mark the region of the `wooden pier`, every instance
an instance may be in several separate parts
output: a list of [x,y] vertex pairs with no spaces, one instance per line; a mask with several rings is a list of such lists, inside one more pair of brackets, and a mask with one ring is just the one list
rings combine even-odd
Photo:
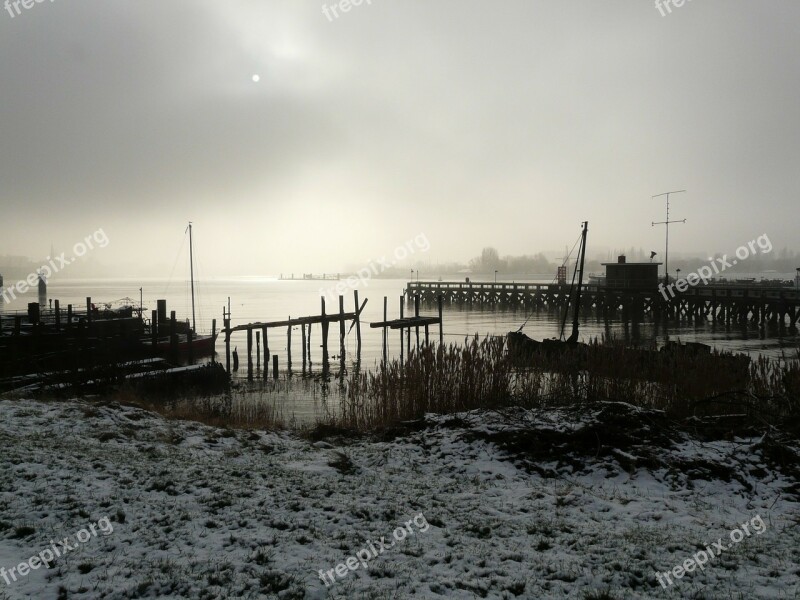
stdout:
[[[606,318],[639,319],[652,314],[656,319],[703,320],[729,324],[755,323],[762,326],[769,324],[796,329],[800,320],[800,292],[797,288],[760,286],[709,285],[690,287],[683,293],[675,289],[674,297],[668,293],[666,300],[659,290],[642,291],[608,288],[601,286],[584,286],[581,300],[582,308],[596,310]],[[434,304],[441,296],[445,303],[467,306],[488,306],[534,310],[562,309],[570,300],[570,286],[556,284],[461,282],[413,282],[407,282],[405,296],[410,304],[416,296],[425,304]]]
[[414,297],[414,317],[403,317],[404,309],[404,297],[400,296],[400,319],[387,320],[387,297],[384,298],[384,321],[369,324],[371,328],[383,328],[382,358],[384,363],[388,363],[388,330],[399,330],[400,336],[400,361],[404,360],[404,345],[409,356],[412,350],[411,339],[411,331],[415,329],[416,350],[420,350],[420,327],[424,328],[424,345],[430,345],[429,326],[438,324],[440,345],[444,345],[443,332],[443,300],[441,296],[437,298],[438,316],[420,316],[420,297]]
[[[264,368],[263,373],[265,380],[269,374],[268,363],[271,355],[268,334],[269,329],[286,329],[286,351],[287,368],[290,375],[292,371],[292,328],[301,326],[302,360],[302,371],[310,370],[312,364],[311,341],[312,325],[321,325],[322,366],[324,376],[328,373],[330,365],[328,342],[330,323],[339,323],[339,360],[344,373],[345,357],[346,324],[349,320],[356,329],[357,345],[357,358],[361,356],[361,327],[360,316],[367,303],[366,299],[359,305],[358,291],[354,291],[355,312],[344,312],[344,296],[339,296],[338,311],[330,314],[326,311],[325,297],[321,297],[321,314],[270,322],[257,322],[231,327],[229,313],[224,313],[224,327],[221,332],[225,334],[226,360],[226,371],[231,373],[231,336],[241,331],[247,334],[247,378],[252,380],[254,376],[253,349],[253,333],[256,332],[257,349],[256,364],[260,363],[260,343],[263,339],[264,351]],[[278,364],[278,356],[273,354],[273,377],[277,378]]]

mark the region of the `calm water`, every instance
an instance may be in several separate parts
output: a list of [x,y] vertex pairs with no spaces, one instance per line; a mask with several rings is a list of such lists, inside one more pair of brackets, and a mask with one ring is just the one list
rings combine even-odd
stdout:
[[[233,325],[314,315],[320,313],[320,289],[327,289],[333,281],[281,281],[273,278],[244,277],[196,282],[197,323],[199,332],[210,332],[213,318],[217,318],[217,329],[222,327],[222,310],[230,298]],[[800,343],[798,335],[780,335],[778,328],[761,332],[754,326],[728,328],[710,323],[660,326],[650,322],[629,327],[618,321],[608,325],[589,314],[582,319],[582,337],[586,338],[610,334],[633,343],[677,339],[702,342],[722,349],[778,357],[784,354],[793,356]],[[191,303],[188,283],[159,280],[52,280],[48,286],[48,298],[59,299],[63,308],[69,303],[82,308],[88,295],[97,306],[129,297],[139,303],[139,288],[143,287],[143,304],[148,316],[160,297],[168,300],[168,310],[175,310],[179,318],[191,318]],[[368,323],[383,320],[383,297],[389,297],[388,319],[397,318],[405,280],[375,280],[359,287],[360,300],[369,299],[362,316],[362,365],[368,369],[380,359],[382,337],[381,330],[369,328]],[[529,315],[523,310],[463,309],[445,306],[444,329],[446,342],[460,342],[467,336],[492,334],[501,335],[519,328]],[[319,412],[325,393],[298,383],[273,394],[287,417],[293,414],[301,420]],[[558,337],[561,325],[557,314],[542,312],[531,315],[524,332],[536,339]],[[271,353],[278,354],[282,371],[286,367],[286,329],[271,329],[269,343]],[[246,333],[234,334],[231,345],[238,346],[240,358],[239,379],[246,376]],[[315,326],[312,333],[312,350],[315,372],[321,367],[320,328]],[[36,294],[29,294],[8,304],[0,304],[0,311],[25,310],[28,302],[36,301]],[[300,331],[298,327],[292,334],[293,368],[298,372],[301,367]],[[329,335],[329,351],[332,356],[339,353],[339,324],[332,324]],[[345,339],[348,363],[355,357],[356,337],[354,328]],[[390,354],[399,355],[399,331],[389,333]],[[352,291],[345,294],[345,311],[355,310]],[[338,300],[327,299],[327,313],[338,312]],[[219,336],[217,350],[224,361],[224,339]],[[433,340],[438,340],[438,329],[432,326],[430,332]],[[422,308],[422,314],[435,314],[435,309]],[[338,371],[338,361],[331,360],[332,370]],[[551,279],[541,279],[534,282],[549,283]]]

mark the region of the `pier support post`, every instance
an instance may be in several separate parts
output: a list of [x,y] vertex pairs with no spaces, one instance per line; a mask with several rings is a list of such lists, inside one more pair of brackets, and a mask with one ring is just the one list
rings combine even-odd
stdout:
[[361,348],[362,340],[361,335],[360,312],[360,308],[358,290],[354,290],[355,314],[356,312],[355,322],[357,341],[357,360],[361,361],[360,360],[361,354]]
[[253,380],[253,362],[252,358],[253,336],[253,331],[250,327],[247,330],[247,376],[248,380]]
[[329,322],[327,319],[325,307],[325,298],[324,295],[321,299],[322,332],[323,376],[327,375],[329,368],[328,339]]
[[443,333],[443,296],[439,294],[438,299],[438,306],[439,328],[439,338],[440,346],[444,346]]
[[301,335],[302,357],[302,371],[304,375],[306,371],[307,350],[306,352],[306,325],[303,323],[301,323]]
[[93,315],[92,314],[92,306],[91,297],[87,297],[86,300],[87,312],[87,316],[86,321],[88,329],[91,330],[92,320]]
[[343,295],[339,295],[339,315],[340,351],[339,355],[343,373],[345,361],[345,321],[344,317],[345,313],[344,308],[344,299]]
[[54,300],[55,307],[55,311],[54,315],[55,321],[55,330],[60,333],[61,327],[61,322],[60,303],[58,299]]
[[230,376],[231,370],[231,360],[230,337],[230,318],[226,317],[223,320],[225,331],[225,341],[226,363],[226,371]]
[[[400,361],[402,365],[404,358],[404,329],[402,326],[400,329]],[[404,298],[402,295],[400,298],[400,319],[404,319]]]
[[[287,372],[289,377],[291,377],[292,363],[292,329],[291,324],[287,329]],[[289,316],[289,321],[291,321],[291,316]]]
[[[383,333],[382,338],[382,354],[384,366],[388,361],[387,333],[387,328],[385,324],[382,329]],[[388,300],[387,297],[384,297],[383,308],[383,318],[384,324],[388,319],[388,315],[387,304]]]
[[72,329],[73,313],[73,305],[68,303],[67,308],[67,319],[66,328],[68,331]]
[[[418,294],[415,294],[414,298],[415,310],[415,318],[419,318],[420,306],[420,298]],[[415,326],[416,340],[416,349],[418,353],[420,346],[420,336],[419,325]]]
[[260,330],[255,332],[256,340],[256,369],[260,369],[261,344],[261,334]]
[[272,356],[273,364],[273,379],[276,380],[278,379],[279,363],[279,359],[277,354],[276,354]]

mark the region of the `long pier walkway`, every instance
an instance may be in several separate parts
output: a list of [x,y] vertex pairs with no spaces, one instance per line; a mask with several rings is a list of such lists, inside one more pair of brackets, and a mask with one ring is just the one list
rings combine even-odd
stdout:
[[[658,290],[646,291],[615,289],[592,285],[584,286],[582,294],[582,307],[599,311],[607,318],[638,319],[649,313],[657,318],[710,320],[722,323],[757,323],[761,325],[772,324],[796,328],[800,319],[800,290],[792,287],[770,287],[756,284],[751,286],[713,285],[690,287],[684,292],[677,291],[666,299]],[[494,306],[532,310],[561,308],[570,301],[570,289],[569,285],[528,283],[484,282],[411,282],[406,283],[405,293],[410,303],[417,295],[424,304],[434,304],[440,296],[445,303],[469,306]]]

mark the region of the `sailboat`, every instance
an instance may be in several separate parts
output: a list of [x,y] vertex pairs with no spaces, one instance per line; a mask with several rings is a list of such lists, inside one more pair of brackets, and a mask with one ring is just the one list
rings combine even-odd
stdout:
[[[585,344],[580,344],[578,340],[579,334],[579,321],[584,272],[586,244],[588,229],[588,220],[582,224],[582,232],[579,252],[580,254],[579,265],[575,265],[579,272],[577,285],[575,289],[574,300],[572,330],[570,337],[564,340],[564,333],[568,312],[565,310],[561,331],[561,337],[557,339],[550,339],[539,341],[533,339],[522,333],[523,325],[516,331],[507,333],[508,351],[517,358],[526,358],[538,353],[544,353],[551,355],[566,352],[575,353],[586,348]],[[570,299],[573,296],[571,288]]]
[[[188,225],[189,241],[191,294],[192,314],[192,322],[191,327],[182,323],[176,323],[177,350],[180,355],[191,355],[195,357],[212,356],[215,351],[215,344],[218,334],[215,332],[210,335],[197,335],[196,323],[195,293],[194,276],[193,251],[192,224],[190,221]],[[172,350],[171,341],[168,336],[165,340],[160,339],[156,346],[160,353],[168,353]]]

